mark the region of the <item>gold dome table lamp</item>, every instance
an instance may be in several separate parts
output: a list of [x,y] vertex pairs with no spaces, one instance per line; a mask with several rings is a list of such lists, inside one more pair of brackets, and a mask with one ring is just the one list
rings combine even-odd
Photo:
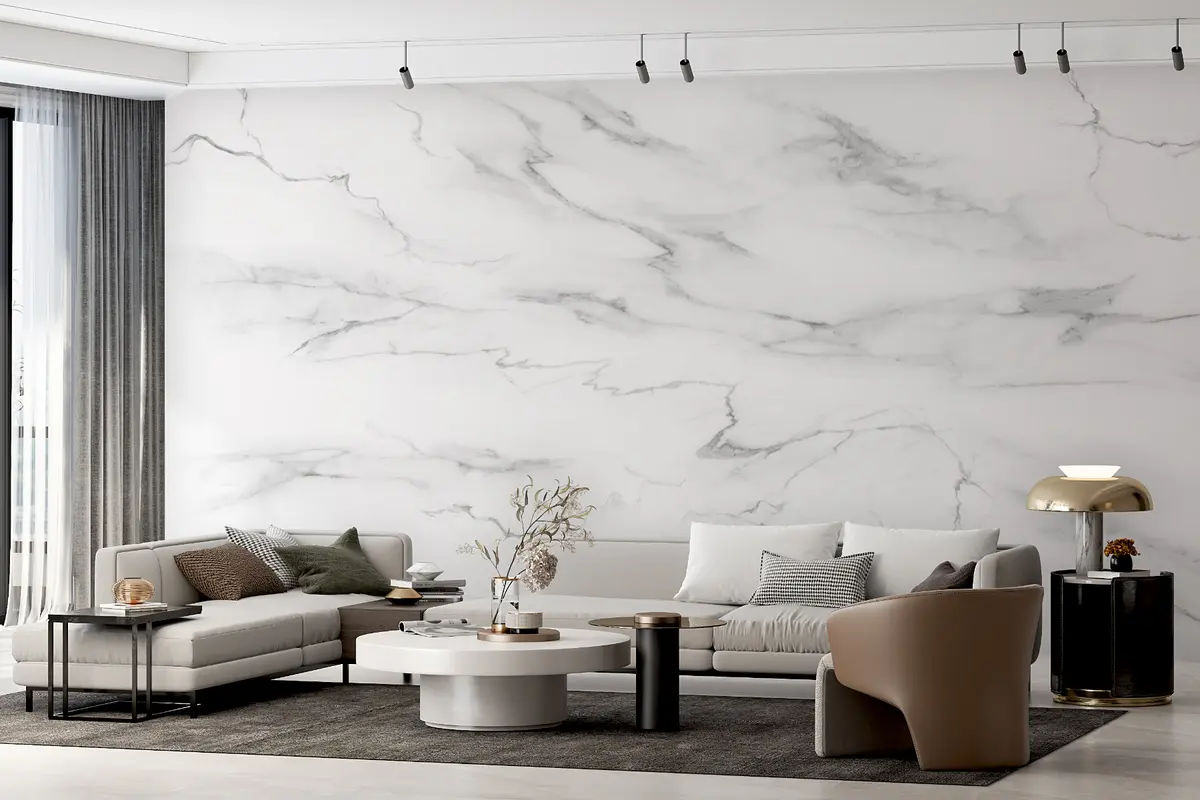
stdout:
[[1153,500],[1145,485],[1133,478],[1116,474],[1120,467],[1107,465],[1068,465],[1059,467],[1063,475],[1043,478],[1030,491],[1027,498],[1027,508],[1031,510],[1059,512],[1074,512],[1076,516],[1076,575],[1086,575],[1089,570],[1100,570],[1102,566],[1103,536],[1103,513],[1108,512],[1133,512],[1153,510]]

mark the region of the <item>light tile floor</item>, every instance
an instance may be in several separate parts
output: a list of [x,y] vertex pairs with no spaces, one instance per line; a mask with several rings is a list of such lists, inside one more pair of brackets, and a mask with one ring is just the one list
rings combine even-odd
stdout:
[[[209,754],[0,745],[0,798],[48,800],[171,796],[183,800],[350,798],[357,800],[424,796],[434,800],[612,800],[728,800],[839,798],[906,800],[919,798],[1023,800],[1200,798],[1200,664],[1179,664],[1174,705],[1138,710],[986,789],[972,788],[634,773]],[[721,683],[721,693],[811,696],[811,685],[800,683],[741,681]],[[580,676],[574,688],[629,690],[628,676]],[[6,633],[0,632],[0,692],[11,691],[11,650]],[[1035,704],[1050,704],[1045,663],[1035,665]],[[714,690],[711,680],[687,680],[684,690],[703,693]]]

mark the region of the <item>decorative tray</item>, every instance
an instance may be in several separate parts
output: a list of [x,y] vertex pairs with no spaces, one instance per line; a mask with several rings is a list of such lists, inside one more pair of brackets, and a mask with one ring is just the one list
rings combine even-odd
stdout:
[[477,638],[482,641],[502,643],[527,643],[556,641],[560,639],[560,633],[557,629],[549,628],[540,628],[537,633],[525,633],[521,634],[507,633],[497,633],[487,629],[478,629]]

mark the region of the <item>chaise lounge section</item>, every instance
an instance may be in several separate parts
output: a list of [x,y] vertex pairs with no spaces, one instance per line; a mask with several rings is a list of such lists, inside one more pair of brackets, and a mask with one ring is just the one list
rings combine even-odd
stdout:
[[[225,534],[100,549],[96,557],[94,602],[112,602],[111,585],[124,578],[141,577],[154,583],[156,599],[175,605],[199,604],[203,609],[200,615],[156,625],[153,635],[154,662],[153,683],[157,691],[188,694],[243,680],[296,673],[341,663],[340,607],[378,598],[358,594],[318,595],[296,590],[229,601],[203,599],[177,568],[174,559],[178,553],[228,544]],[[129,691],[132,652],[128,630],[105,626],[71,625],[69,629],[70,677],[72,690]],[[40,624],[18,627],[13,635],[14,681],[30,690],[47,688],[47,627]],[[413,561],[410,537],[399,533],[360,532],[360,543],[369,560],[388,578],[402,578]],[[342,532],[296,531],[291,532],[304,545],[331,545]],[[62,626],[55,626],[55,654],[62,654]],[[61,685],[61,669],[55,664],[55,683]],[[144,644],[138,662],[145,663]]]

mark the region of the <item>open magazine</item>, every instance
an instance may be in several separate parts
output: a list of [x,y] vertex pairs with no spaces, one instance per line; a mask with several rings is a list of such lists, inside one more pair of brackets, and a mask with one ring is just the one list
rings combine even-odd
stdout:
[[444,620],[437,622],[416,621],[399,623],[399,631],[432,638],[441,638],[461,636],[475,636],[476,628],[470,624],[466,618]]

